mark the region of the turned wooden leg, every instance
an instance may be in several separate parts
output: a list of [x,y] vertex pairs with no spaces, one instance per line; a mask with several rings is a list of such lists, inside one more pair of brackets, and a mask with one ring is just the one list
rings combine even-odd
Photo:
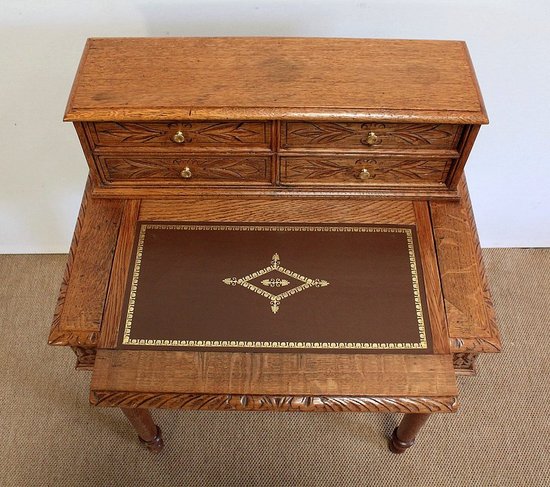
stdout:
[[416,436],[421,428],[427,421],[430,415],[431,414],[405,414],[399,426],[394,430],[389,442],[389,449],[394,453],[398,454],[403,453],[407,449],[414,445]]
[[163,449],[164,445],[160,429],[154,422],[150,412],[148,409],[126,408],[121,408],[122,411],[128,419],[136,431],[141,443],[145,445],[149,451],[157,453]]

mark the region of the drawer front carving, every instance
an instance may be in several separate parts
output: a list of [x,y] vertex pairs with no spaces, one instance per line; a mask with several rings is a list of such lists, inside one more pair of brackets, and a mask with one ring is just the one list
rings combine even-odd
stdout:
[[456,149],[461,130],[459,125],[437,124],[417,124],[413,123],[403,124],[381,123],[309,122],[286,122],[282,124],[281,137],[281,145],[282,149],[315,148],[340,148],[357,150],[368,149],[409,149],[413,148],[436,149]]
[[361,184],[365,185],[383,183],[424,184],[444,183],[451,164],[451,159],[427,159],[394,156],[386,157],[366,158],[334,156],[306,156],[302,157],[281,157],[281,183],[286,184],[293,184],[302,185],[315,184],[340,185]]
[[191,185],[195,182],[211,182],[216,184],[233,183],[269,183],[271,179],[271,157],[233,157],[229,156],[193,157],[153,157],[127,156],[123,157],[111,156],[99,157],[100,166],[107,181],[115,182],[122,181],[159,184],[159,182],[165,182],[169,184],[180,184]]
[[129,147],[167,147],[171,149],[190,147],[246,147],[269,148],[271,143],[271,122],[221,121],[215,122],[170,122],[166,123],[158,122],[145,123],[115,122],[100,122],[90,125],[90,131],[95,146],[102,147],[124,146]]

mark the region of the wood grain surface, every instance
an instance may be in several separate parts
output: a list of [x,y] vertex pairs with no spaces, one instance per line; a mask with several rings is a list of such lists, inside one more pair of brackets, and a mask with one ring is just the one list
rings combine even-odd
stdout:
[[316,200],[304,199],[300,200],[278,199],[223,199],[206,197],[204,198],[195,198],[151,200],[143,200],[141,205],[139,219],[143,220],[233,222],[329,223],[387,223],[412,225],[415,221],[413,205],[410,201],[353,200],[349,199]]
[[455,376],[450,355],[348,354],[211,352],[98,350],[91,386],[91,391],[102,392],[188,393],[203,394],[238,394],[296,396],[324,395],[348,396],[457,396]]
[[264,38],[101,38],[88,40],[68,104],[65,119],[71,121],[107,121],[215,119],[224,120],[242,120],[330,118],[384,121],[400,120],[442,123],[486,123],[487,119],[465,44],[457,41],[427,41],[305,38]]
[[419,252],[423,270],[425,286],[426,298],[430,320],[434,353],[446,354],[450,353],[449,338],[447,326],[438,265],[433,238],[428,202],[414,202],[415,220],[419,245]]
[[102,322],[103,310],[113,257],[118,235],[118,227],[121,219],[123,202],[115,200],[95,200],[91,198],[92,185],[89,177],[86,185],[69,252],[68,260],[60,290],[48,342],[54,345],[68,345],[80,347],[95,347]]
[[72,267],[71,283],[68,287],[63,312],[60,319],[60,327],[66,329],[99,331],[102,321],[104,302],[98,298],[106,295],[122,212],[123,203],[111,200],[94,200],[87,210],[80,235],[77,252]]
[[109,284],[102,329],[99,342],[97,347],[114,347],[117,341],[118,331],[118,327],[121,317],[124,294],[126,288],[128,272],[132,256],[136,224],[139,214],[140,200],[127,200],[125,202],[116,250],[111,270],[111,276]]
[[441,274],[441,279],[452,347],[452,352],[499,352],[501,345],[491,296],[484,270],[476,227],[465,178],[462,178],[459,187],[461,200],[455,203],[430,202],[430,207]]

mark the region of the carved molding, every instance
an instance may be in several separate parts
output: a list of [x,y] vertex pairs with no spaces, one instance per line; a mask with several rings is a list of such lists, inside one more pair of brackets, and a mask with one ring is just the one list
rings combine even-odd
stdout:
[[63,346],[79,347],[92,348],[96,347],[99,337],[99,332],[95,331],[60,330],[57,328],[51,330],[48,341],[48,344],[52,345]]
[[453,412],[458,408],[457,398],[453,397],[426,398],[422,397],[375,397],[331,396],[282,396],[260,395],[206,394],[178,393],[148,393],[91,391],[90,400],[93,405],[132,408],[159,408],[197,410],[243,410],[266,411],[299,411],[350,412],[385,412],[420,413]]

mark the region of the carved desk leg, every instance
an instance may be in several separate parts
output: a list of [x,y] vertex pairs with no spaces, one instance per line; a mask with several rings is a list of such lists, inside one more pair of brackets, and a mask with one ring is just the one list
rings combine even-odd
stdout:
[[420,414],[405,414],[399,426],[394,430],[389,442],[389,449],[394,453],[398,454],[402,453],[407,449],[414,445],[416,436],[421,428],[426,422],[430,416],[430,414],[418,413]]
[[128,419],[138,434],[141,443],[145,445],[149,451],[157,453],[163,449],[164,445],[160,428],[154,423],[150,412],[148,409],[126,408],[121,408],[122,411]]

